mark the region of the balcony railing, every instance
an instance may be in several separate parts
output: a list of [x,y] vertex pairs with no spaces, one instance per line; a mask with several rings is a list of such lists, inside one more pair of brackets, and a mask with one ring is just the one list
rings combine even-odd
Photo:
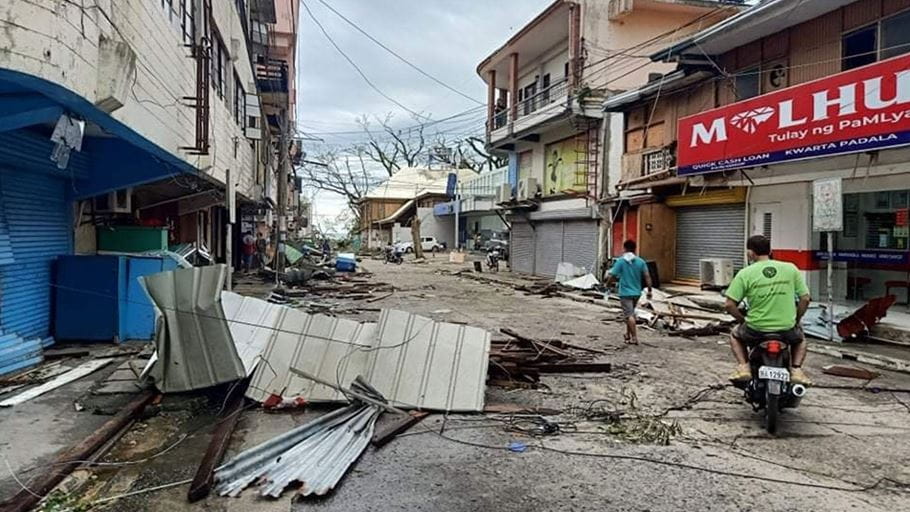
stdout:
[[518,118],[530,115],[539,110],[551,104],[565,100],[568,93],[568,80],[563,79],[557,82],[524,100],[518,104]]
[[[564,79],[537,93],[532,96],[521,101],[517,106],[517,111],[518,119],[529,116],[542,109],[552,104],[564,101],[567,97],[569,88],[568,81]],[[497,130],[503,128],[508,124],[510,115],[510,109],[506,108],[495,112],[492,122],[492,129]]]

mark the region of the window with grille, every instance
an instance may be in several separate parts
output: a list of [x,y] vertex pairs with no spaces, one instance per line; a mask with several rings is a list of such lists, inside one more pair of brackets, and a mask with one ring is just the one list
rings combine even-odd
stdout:
[[773,216],[772,212],[764,212],[762,222],[762,235],[770,241],[772,240]]
[[667,170],[669,167],[669,153],[663,150],[659,150],[643,154],[643,175],[648,175]]
[[195,43],[195,18],[193,10],[193,0],[180,0],[180,7],[181,27],[183,43],[189,46],[193,46]]

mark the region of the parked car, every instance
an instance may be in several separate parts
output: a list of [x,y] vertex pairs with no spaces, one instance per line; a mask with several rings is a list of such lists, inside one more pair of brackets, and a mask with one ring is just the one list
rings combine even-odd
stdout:
[[[447,247],[445,242],[440,242],[435,239],[435,237],[421,237],[421,246],[424,252],[430,252],[445,251]],[[414,249],[412,240],[405,242],[397,242],[395,245],[401,253],[413,253]]]

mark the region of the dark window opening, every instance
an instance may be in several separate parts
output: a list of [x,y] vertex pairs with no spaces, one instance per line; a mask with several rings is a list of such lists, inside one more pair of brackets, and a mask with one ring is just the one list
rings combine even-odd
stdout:
[[881,21],[882,40],[881,58],[886,59],[910,52],[910,11],[905,12]]
[[878,48],[878,25],[874,25],[846,34],[843,38],[843,53],[842,70],[848,70],[853,69],[873,63],[878,60],[877,52]]

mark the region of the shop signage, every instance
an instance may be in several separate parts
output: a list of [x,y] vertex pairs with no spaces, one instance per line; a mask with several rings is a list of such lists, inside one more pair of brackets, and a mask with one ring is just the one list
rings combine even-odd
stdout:
[[[849,262],[867,264],[877,264],[900,265],[910,264],[910,252],[904,251],[861,250],[854,251],[834,251],[834,261]],[[815,259],[827,262],[828,256],[828,251],[815,251]]]
[[910,144],[910,55],[905,55],[767,94],[681,119],[678,128],[678,175],[688,175],[737,169],[824,156],[839,155],[900,146]]

